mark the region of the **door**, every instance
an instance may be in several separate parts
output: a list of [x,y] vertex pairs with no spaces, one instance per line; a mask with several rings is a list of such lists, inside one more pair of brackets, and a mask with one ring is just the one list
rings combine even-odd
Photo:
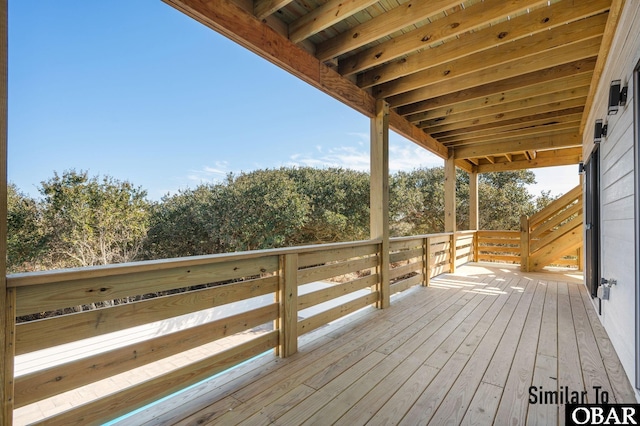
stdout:
[[585,225],[586,229],[585,240],[585,278],[592,297],[596,297],[600,279],[600,213],[599,156],[599,150],[597,144],[594,150],[585,165]]
[[634,216],[635,228],[635,273],[636,281],[635,285],[636,301],[635,305],[636,327],[635,333],[636,349],[636,366],[635,370],[636,374],[636,388],[640,390],[640,61],[634,71],[634,88],[632,93],[634,106],[634,151],[635,163],[634,167],[635,195],[635,212]]

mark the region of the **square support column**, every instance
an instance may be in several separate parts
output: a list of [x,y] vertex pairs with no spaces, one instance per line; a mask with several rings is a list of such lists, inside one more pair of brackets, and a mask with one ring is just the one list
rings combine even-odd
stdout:
[[378,287],[379,297],[377,304],[378,308],[385,308],[390,305],[389,258],[389,103],[379,99],[376,103],[376,115],[371,119],[370,176],[370,239],[381,239],[377,272],[379,276],[379,283]]
[[7,426],[12,425],[13,416],[14,366],[14,344],[15,338],[14,334],[15,320],[15,292],[7,288],[6,273],[7,233],[7,100],[8,71],[7,40],[8,36],[7,31],[8,17],[7,0],[0,0],[0,346],[0,424]]
[[451,149],[447,160],[445,160],[445,180],[444,184],[445,216],[445,227],[444,232],[456,232],[456,172],[455,161],[453,153]]
[[478,173],[474,172],[469,173],[469,230],[479,230],[479,210],[478,187]]

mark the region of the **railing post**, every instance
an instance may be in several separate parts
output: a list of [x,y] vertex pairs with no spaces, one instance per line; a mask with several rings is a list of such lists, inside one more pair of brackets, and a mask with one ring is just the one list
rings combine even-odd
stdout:
[[297,309],[298,283],[297,284],[298,262],[298,255],[295,253],[279,255],[280,268],[279,266],[279,289],[278,293],[279,311],[278,327],[279,331],[279,340],[278,355],[283,358],[290,356],[297,352],[297,343],[298,338],[297,321],[298,314]]
[[478,230],[476,230],[473,235],[473,260],[474,262],[478,262],[479,252],[479,241]]
[[529,272],[529,265],[530,243],[530,234],[529,219],[526,215],[522,215],[520,222],[520,230],[521,236],[520,240],[521,252],[521,271],[525,272]]
[[379,243],[378,258],[378,264],[376,270],[378,277],[378,284],[377,288],[379,295],[375,306],[380,309],[387,309],[390,305],[390,281],[389,274],[390,270],[389,249],[389,244]]
[[12,425],[13,419],[14,379],[15,338],[16,296],[15,288],[7,288],[3,295],[4,299],[4,312],[0,313],[3,317],[4,327],[0,332],[4,346],[2,355],[3,359],[1,363],[0,377],[2,389],[2,410],[0,414],[0,424],[8,426]]
[[583,248],[582,246],[577,249],[577,256],[578,270],[581,271],[584,269],[583,262]]
[[423,286],[430,286],[430,282],[432,269],[431,260],[431,254],[430,239],[426,236],[423,240]]
[[456,236],[455,232],[451,234],[450,239],[450,273],[454,273],[456,269],[456,264],[455,266],[456,260]]

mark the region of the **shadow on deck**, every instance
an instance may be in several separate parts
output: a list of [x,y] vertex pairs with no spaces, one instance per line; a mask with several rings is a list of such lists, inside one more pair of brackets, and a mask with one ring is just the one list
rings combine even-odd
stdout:
[[554,400],[578,395],[588,403],[607,398],[610,403],[635,402],[635,394],[604,329],[598,319],[580,274],[565,272],[524,273],[515,267],[492,264],[472,263],[461,267],[453,274],[444,274],[432,279],[430,287],[415,287],[396,296],[390,308],[383,310],[368,308],[300,337],[299,353],[285,359],[277,358],[271,351],[217,377],[162,401],[120,421],[117,425],[276,424],[492,424],[555,424],[564,416],[563,405]]

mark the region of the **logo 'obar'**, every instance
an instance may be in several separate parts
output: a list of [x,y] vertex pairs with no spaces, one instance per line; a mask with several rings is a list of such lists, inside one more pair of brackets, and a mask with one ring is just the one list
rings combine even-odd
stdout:
[[565,408],[565,425],[636,425],[640,424],[640,404],[567,404]]

